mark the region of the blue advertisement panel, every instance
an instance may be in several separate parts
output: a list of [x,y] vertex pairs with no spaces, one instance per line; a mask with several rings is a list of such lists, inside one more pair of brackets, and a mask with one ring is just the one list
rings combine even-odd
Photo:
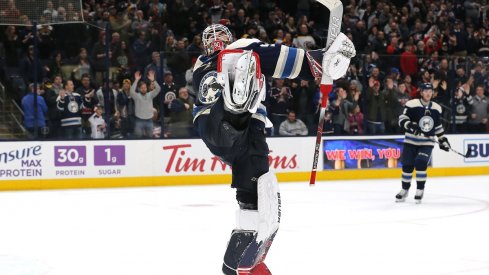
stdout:
[[363,140],[323,140],[323,148],[324,170],[339,169],[354,169],[377,168],[400,168],[401,164],[400,160],[402,151],[403,139],[367,139]]

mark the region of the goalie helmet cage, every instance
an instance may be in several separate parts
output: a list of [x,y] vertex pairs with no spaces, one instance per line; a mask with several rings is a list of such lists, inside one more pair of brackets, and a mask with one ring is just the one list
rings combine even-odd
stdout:
[[[106,41],[105,46],[105,62],[106,68],[103,74],[103,85],[104,105],[109,107],[109,85],[110,63],[109,55],[111,38],[110,30],[110,26],[107,22],[104,28],[85,21],[82,3],[82,0],[0,0],[0,26],[31,26],[32,30],[34,54],[33,63],[33,83],[39,83],[43,80],[38,78],[38,66],[39,62],[38,49],[38,29],[44,26],[67,24],[86,24],[101,30],[105,30],[105,37]],[[38,119],[34,119],[34,139],[38,139]],[[33,97],[33,106],[34,114],[38,114],[38,109],[37,96]],[[107,122],[110,115],[110,108],[106,108],[105,117]],[[38,85],[33,85],[34,93],[37,93]],[[106,129],[110,138],[110,127]]]

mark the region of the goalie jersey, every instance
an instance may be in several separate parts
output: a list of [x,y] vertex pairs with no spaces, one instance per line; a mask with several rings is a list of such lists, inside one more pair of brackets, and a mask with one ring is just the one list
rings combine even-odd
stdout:
[[[285,46],[277,44],[266,44],[257,39],[239,39],[225,48],[228,49],[234,49],[251,50],[260,56],[261,71],[266,77],[281,78],[312,80],[314,79],[312,71],[321,70],[320,63],[313,59],[321,59],[322,51],[312,51],[307,53],[304,50]],[[193,71],[193,82],[194,90],[197,91],[195,107],[193,111],[194,119],[203,114],[214,104],[221,95],[222,91],[222,87],[217,82],[217,74],[218,52],[208,56],[201,55],[196,62]],[[313,65],[310,66],[309,59]]]
[[426,105],[424,105],[421,99],[412,99],[407,102],[403,112],[399,118],[399,124],[401,128],[405,128],[404,125],[410,121],[418,124],[422,131],[422,135],[415,135],[407,131],[405,134],[405,143],[421,146],[434,146],[434,136],[440,137],[444,135],[444,130],[441,121],[442,107],[435,102],[431,101]]

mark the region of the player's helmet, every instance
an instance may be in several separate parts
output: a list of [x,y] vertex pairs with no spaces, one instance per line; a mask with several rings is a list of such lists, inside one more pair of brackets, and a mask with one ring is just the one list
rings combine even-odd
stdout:
[[420,91],[428,90],[432,90],[434,89],[432,84],[430,83],[422,83],[420,86]]
[[212,55],[214,52],[222,50],[228,45],[232,43],[233,38],[231,33],[228,28],[223,25],[219,24],[214,24],[209,26],[203,31],[202,38],[203,43],[205,51],[207,55]]

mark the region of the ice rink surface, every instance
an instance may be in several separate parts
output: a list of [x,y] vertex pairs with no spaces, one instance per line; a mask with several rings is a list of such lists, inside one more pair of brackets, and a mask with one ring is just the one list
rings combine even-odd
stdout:
[[[229,235],[234,225],[236,205],[233,190],[225,185],[210,186],[76,190],[52,191],[0,192],[0,275],[163,275],[220,274],[222,259]],[[394,203],[394,196],[401,189],[399,180],[346,181],[320,182],[313,189],[305,182],[280,184],[282,196],[282,224],[266,262],[274,275],[292,274],[296,275],[311,274],[389,274],[429,274],[489,274],[489,175],[472,177],[428,178],[423,204],[414,204],[414,187],[406,203]]]

